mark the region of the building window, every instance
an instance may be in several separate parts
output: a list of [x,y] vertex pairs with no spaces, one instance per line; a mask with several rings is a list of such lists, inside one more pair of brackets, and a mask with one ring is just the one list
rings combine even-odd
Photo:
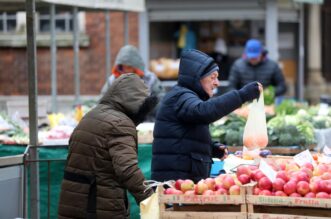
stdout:
[[4,33],[15,32],[16,30],[17,21],[16,18],[16,13],[10,13],[2,12],[4,13],[0,13],[0,32]]
[[[68,12],[60,12],[62,13],[57,13],[55,16],[55,21],[56,31],[59,32],[72,32],[73,30],[73,17],[72,13]],[[39,16],[39,32],[50,32],[50,18],[51,18],[49,13],[40,13]]]

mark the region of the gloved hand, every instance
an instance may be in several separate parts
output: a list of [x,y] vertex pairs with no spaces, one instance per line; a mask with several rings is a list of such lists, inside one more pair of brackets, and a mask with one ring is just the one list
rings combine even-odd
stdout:
[[213,157],[219,158],[219,159],[223,160],[227,157],[228,153],[228,151],[227,146],[222,144],[218,142],[213,142]]
[[260,94],[259,83],[255,81],[256,82],[252,82],[246,85],[242,88],[239,90],[239,94],[242,100],[242,102],[245,102],[253,100],[259,97]]

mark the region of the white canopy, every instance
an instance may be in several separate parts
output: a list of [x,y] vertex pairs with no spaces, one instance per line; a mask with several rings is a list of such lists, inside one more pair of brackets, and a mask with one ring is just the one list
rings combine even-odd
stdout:
[[[35,0],[37,9],[44,9],[49,10],[49,3],[56,4],[58,9],[75,7],[84,8],[84,10],[107,10],[125,11],[140,12],[145,11],[145,0]],[[0,0],[0,11],[25,11],[25,0]]]
[[143,0],[78,0],[80,1],[74,0],[39,0],[41,1],[56,4],[66,5],[79,7],[83,7],[91,9],[107,9],[125,11],[132,11],[141,12],[145,10],[145,1]]

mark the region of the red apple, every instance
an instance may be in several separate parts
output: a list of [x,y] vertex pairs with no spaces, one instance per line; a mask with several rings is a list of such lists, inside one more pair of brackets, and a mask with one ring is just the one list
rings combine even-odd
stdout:
[[259,194],[262,190],[261,191],[258,187],[254,187],[253,194],[255,195],[259,195]]
[[216,191],[220,189],[225,189],[223,186],[223,184],[215,184],[215,191]]
[[193,190],[194,188],[194,182],[192,180],[188,179],[184,180],[181,184],[181,191],[184,192],[188,191],[189,190]]
[[229,194],[232,195],[240,195],[240,187],[238,185],[234,185],[230,187],[229,190]]
[[260,191],[259,195],[268,196],[272,196],[272,195],[271,191],[267,190],[264,190]]
[[262,190],[271,190],[272,186],[272,182],[266,177],[262,177],[258,182],[258,187]]
[[299,166],[293,161],[291,162],[289,162],[286,167],[286,170],[289,171],[295,171],[299,170]]
[[287,194],[282,191],[276,191],[275,194],[275,196],[287,196]]
[[289,181],[285,184],[283,190],[284,188],[284,192],[288,195],[292,195],[291,194],[296,192],[296,187],[297,183],[295,181],[291,180]]
[[214,179],[216,185],[217,184],[222,184],[223,181],[226,175],[224,174],[222,174],[218,176]]
[[316,194],[317,193],[321,191],[320,182],[322,180],[317,180],[315,181],[311,181],[309,185],[310,191]]
[[172,194],[172,192],[173,188],[168,188],[164,190],[164,194]]
[[276,178],[274,182],[273,183],[273,190],[276,191],[283,191],[283,188],[285,184],[285,181],[284,180],[280,178]]
[[320,192],[316,194],[316,198],[322,198],[329,199],[330,197],[328,193],[324,192]]
[[257,170],[259,168],[257,166],[253,165],[249,165],[249,169],[250,167],[251,172]]
[[307,192],[308,194],[310,190],[309,185],[309,183],[305,181],[301,181],[297,183],[297,190],[296,188],[297,193],[301,194],[303,196],[307,194]]
[[257,170],[253,172],[251,177],[253,180],[258,182],[261,178],[265,177],[265,176],[262,172],[262,171],[258,169],[259,170]]
[[183,192],[174,188],[167,188],[164,192],[164,194],[183,194]]
[[310,178],[306,172],[300,171],[299,171],[296,176],[298,180],[298,183],[300,181],[304,181],[309,182]]
[[305,163],[301,166],[304,167],[305,167],[311,170],[312,172],[314,169],[314,168],[313,164],[312,164],[308,162]]
[[310,179],[313,175],[313,174],[312,170],[306,167],[304,167],[299,171],[305,172],[308,176]]
[[179,180],[176,180],[175,184],[175,188],[178,190],[181,190],[181,184],[185,181],[181,179],[177,179]]
[[278,172],[277,171],[276,178],[280,178],[284,180],[286,182],[290,181],[289,180],[289,178],[286,172],[282,170]]
[[315,198],[316,196],[316,194],[312,192],[307,193],[304,197],[309,198]]
[[244,165],[242,165],[238,167],[236,173],[236,174],[239,180],[239,176],[243,174],[245,174],[249,176],[251,175],[251,170],[248,166]]
[[227,189],[221,188],[215,191],[215,195],[228,195],[228,191],[226,190]]
[[227,175],[226,175],[223,180],[223,186],[225,189],[229,189],[231,186],[235,185],[235,181],[234,180],[231,176]]
[[286,170],[286,164],[285,163],[281,163],[277,166],[279,166],[279,169],[283,171]]
[[325,164],[320,164],[316,166],[313,172],[313,175],[316,176],[320,176],[324,173],[329,171],[327,170],[329,169],[327,165]]
[[196,194],[200,195],[204,193],[204,191],[208,190],[208,185],[202,180],[200,181],[196,184],[195,191]]
[[242,174],[238,176],[238,180],[242,183],[240,184],[246,184],[250,182],[250,178],[249,175],[243,174]]
[[205,191],[201,194],[204,195],[214,195],[214,191],[213,191],[209,189]]
[[321,179],[326,180],[327,180],[331,179],[331,173],[330,172],[326,172],[322,174]]
[[320,189],[322,192],[331,193],[331,180],[321,180],[320,182],[319,180]]
[[301,195],[295,192],[291,194],[290,193],[289,197],[303,197]]
[[208,186],[208,189],[214,191],[215,189],[215,180],[212,178],[207,178],[206,177],[205,182]]

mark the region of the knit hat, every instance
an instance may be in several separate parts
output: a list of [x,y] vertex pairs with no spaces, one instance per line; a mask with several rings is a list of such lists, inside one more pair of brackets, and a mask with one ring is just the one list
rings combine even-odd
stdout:
[[217,71],[218,73],[219,69],[218,65],[214,62],[213,62],[204,70],[206,71],[203,71],[200,77],[200,79],[202,79],[208,76],[214,72]]
[[144,75],[145,65],[143,60],[137,48],[131,45],[126,45],[121,48],[116,57],[115,64],[115,65],[112,70],[112,72],[116,78],[120,76],[122,74],[121,73],[118,68],[119,65],[125,65],[133,67],[135,70],[131,73],[135,73],[141,77],[145,76]]

